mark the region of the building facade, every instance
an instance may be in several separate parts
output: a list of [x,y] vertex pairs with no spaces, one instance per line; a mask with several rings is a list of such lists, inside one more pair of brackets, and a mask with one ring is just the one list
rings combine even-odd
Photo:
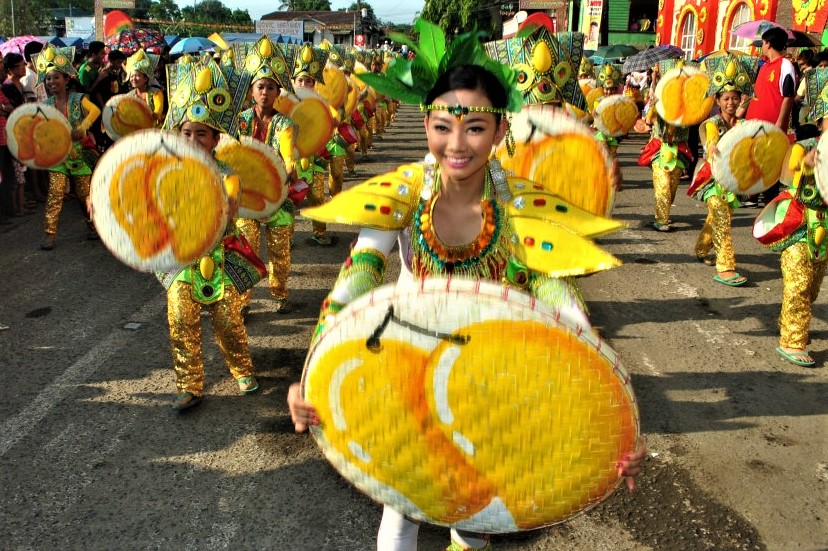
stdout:
[[674,44],[683,50],[687,59],[694,59],[715,51],[725,49],[751,51],[750,40],[733,36],[730,31],[740,24],[756,20],[774,21],[785,27],[822,35],[828,13],[828,3],[814,0],[659,0],[656,34],[657,44]]

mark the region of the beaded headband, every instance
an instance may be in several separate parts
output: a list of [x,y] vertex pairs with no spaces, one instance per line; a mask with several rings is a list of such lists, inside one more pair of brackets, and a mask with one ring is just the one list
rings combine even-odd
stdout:
[[456,106],[440,105],[430,105],[420,104],[419,108],[421,112],[440,111],[445,111],[456,117],[459,122],[461,120],[467,115],[474,112],[506,115],[510,112],[504,108],[503,108],[468,106],[463,106],[458,103]]

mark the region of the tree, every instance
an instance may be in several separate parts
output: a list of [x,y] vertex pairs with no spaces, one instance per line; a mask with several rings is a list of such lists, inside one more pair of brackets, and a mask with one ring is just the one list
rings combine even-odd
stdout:
[[500,32],[496,26],[497,20],[492,14],[492,9],[497,11],[500,6],[486,0],[427,0],[419,17],[432,22],[441,27],[448,38],[475,27],[479,30],[489,34],[494,37],[499,36]]
[[331,11],[331,5],[329,0],[282,0],[278,8],[281,11]]
[[153,0],[149,9],[150,18],[159,21],[177,21],[181,19],[181,12],[174,0]]

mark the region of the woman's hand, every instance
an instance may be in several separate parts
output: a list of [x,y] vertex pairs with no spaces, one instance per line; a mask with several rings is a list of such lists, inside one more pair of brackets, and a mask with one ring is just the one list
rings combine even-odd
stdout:
[[83,131],[79,129],[74,129],[71,133],[71,138],[75,141],[79,141],[83,139],[86,135],[86,132]]
[[313,406],[306,402],[301,398],[300,383],[295,383],[290,386],[287,400],[295,430],[298,433],[306,431],[309,426],[319,426],[319,421],[318,414]]
[[634,477],[640,473],[647,454],[646,444],[643,437],[639,437],[636,448],[634,452],[623,455],[621,459],[616,462],[616,466],[618,470],[618,475],[626,477],[626,486],[631,493],[635,487]]

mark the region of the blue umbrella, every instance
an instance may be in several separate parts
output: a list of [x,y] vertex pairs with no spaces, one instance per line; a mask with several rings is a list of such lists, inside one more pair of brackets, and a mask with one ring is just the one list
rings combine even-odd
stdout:
[[174,55],[178,54],[199,52],[216,47],[214,43],[206,38],[200,37],[188,37],[176,42],[170,50],[170,54]]

